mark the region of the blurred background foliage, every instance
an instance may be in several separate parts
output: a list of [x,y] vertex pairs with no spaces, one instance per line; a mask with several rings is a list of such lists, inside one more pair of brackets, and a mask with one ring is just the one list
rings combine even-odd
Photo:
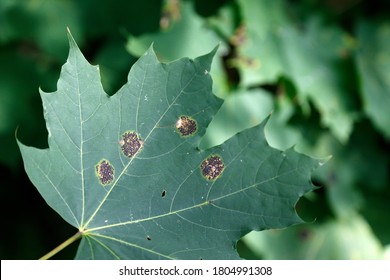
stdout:
[[[236,133],[259,123],[272,113],[266,127],[266,135],[270,145],[283,150],[292,147],[301,152],[317,158],[333,157],[312,176],[318,189],[302,198],[297,205],[297,212],[309,223],[284,229],[250,233],[238,242],[238,251],[243,258],[256,259],[375,259],[390,258],[390,187],[389,183],[390,113],[390,2],[386,0],[369,1],[365,0],[213,0],[203,1],[157,0],[137,1],[115,0],[94,1],[90,0],[0,0],[0,165],[3,226],[0,253],[2,259],[36,259],[49,251],[73,234],[74,230],[49,208],[25,175],[15,139],[15,134],[24,143],[43,148],[47,147],[47,136],[38,89],[55,92],[61,65],[65,62],[69,50],[65,27],[69,27],[85,56],[91,63],[100,65],[103,86],[108,94],[112,95],[124,84],[130,67],[152,42],[161,61],[170,61],[184,56],[195,57],[211,51],[219,43],[219,47],[211,72],[214,82],[214,93],[225,101],[209,128],[201,144],[203,149],[221,143]],[[74,258],[77,243],[58,254],[56,258]]]

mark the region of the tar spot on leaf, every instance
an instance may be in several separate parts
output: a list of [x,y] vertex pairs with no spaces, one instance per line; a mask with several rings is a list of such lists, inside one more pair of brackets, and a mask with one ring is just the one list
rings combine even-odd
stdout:
[[193,119],[187,116],[180,116],[180,117],[177,121],[175,126],[176,126],[177,131],[181,134],[182,137],[185,137],[190,136],[196,133],[197,129],[197,122]]
[[166,196],[166,192],[167,191],[163,190],[161,196],[161,197],[165,197]]
[[96,174],[98,178],[100,183],[104,186],[109,184],[113,181],[114,177],[114,168],[110,163],[108,160],[102,159],[95,167]]
[[221,157],[217,155],[211,155],[203,161],[200,167],[203,176],[208,180],[215,180],[220,177],[225,167]]
[[133,131],[126,131],[122,136],[121,140],[119,140],[119,144],[124,155],[130,158],[134,156],[142,147],[143,146],[143,142],[137,133]]

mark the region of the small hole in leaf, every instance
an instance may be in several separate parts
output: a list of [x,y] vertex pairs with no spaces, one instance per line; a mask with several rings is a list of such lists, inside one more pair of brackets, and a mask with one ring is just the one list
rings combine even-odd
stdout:
[[165,197],[166,195],[166,191],[164,189],[161,194],[161,197]]
[[122,134],[122,138],[118,142],[124,155],[130,158],[134,156],[143,146],[143,142],[139,135],[136,132],[132,131],[126,131],[126,132]]
[[182,137],[186,137],[191,136],[196,133],[197,129],[197,122],[193,119],[187,116],[182,115],[178,120],[177,120],[175,125],[177,130],[180,134]]
[[147,240],[151,241],[151,237],[149,236],[145,237],[147,238]]
[[200,167],[203,176],[208,180],[215,180],[220,177],[225,167],[221,157],[218,155],[211,155],[203,161]]
[[100,183],[104,186],[109,184],[113,181],[114,177],[114,172],[115,172],[114,168],[108,160],[104,159],[102,159],[95,167],[96,174],[98,178]]

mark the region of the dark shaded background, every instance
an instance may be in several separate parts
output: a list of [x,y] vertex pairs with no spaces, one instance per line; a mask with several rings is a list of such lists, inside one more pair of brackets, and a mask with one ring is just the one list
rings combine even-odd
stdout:
[[[55,91],[61,66],[66,60],[68,49],[66,27],[70,28],[83,53],[92,64],[100,64],[103,86],[108,94],[114,94],[126,80],[127,73],[137,58],[129,54],[125,47],[129,35],[138,36],[148,33],[159,32],[164,19],[168,16],[164,7],[175,2],[155,0],[141,1],[97,1],[87,0],[23,1],[1,0],[0,5],[0,143],[1,213],[3,222],[0,249],[1,259],[37,259],[55,247],[75,233],[75,229],[63,221],[61,217],[50,209],[26,176],[16,142],[15,134],[25,144],[42,148],[47,147],[47,136],[38,88],[47,92]],[[356,163],[356,172],[363,174],[374,174],[373,178],[385,177],[374,192],[364,180],[371,177],[362,176],[357,182],[359,195],[363,197],[365,203],[358,211],[371,227],[375,237],[382,247],[390,243],[390,231],[388,223],[390,190],[388,178],[390,141],[372,123],[369,118],[363,116],[356,123],[347,144],[341,145],[339,156],[343,159],[351,157],[351,161]],[[292,0],[285,1],[292,18],[298,19],[318,15],[327,23],[336,25],[354,37],[356,20],[363,19],[379,22],[390,18],[390,1],[345,0],[339,1]],[[328,168],[334,170],[325,176],[318,175],[314,179],[315,183],[324,187],[315,192],[315,199],[303,198],[298,205],[298,211],[306,219],[325,226],[336,216],[329,203],[328,187],[344,175],[333,171],[343,169],[344,162],[336,157],[333,165]],[[289,124],[309,137],[318,135],[324,130],[319,124],[319,112],[312,108],[313,113],[308,116],[297,110],[289,120]],[[222,57],[229,90],[234,91],[238,86],[241,78],[238,70],[229,63],[229,59],[234,58],[237,53],[234,44],[221,35],[221,41],[226,40],[229,49]],[[235,1],[193,1],[196,13],[205,20],[217,14],[221,7],[229,5],[236,7]],[[258,252],[250,243],[240,242],[239,247],[242,256],[249,258],[303,258],[298,256],[272,254],[272,247],[262,246],[270,253]],[[360,91],[356,68],[351,61],[347,61],[344,71],[350,91]],[[294,228],[291,234],[297,241],[304,241],[322,229]],[[276,100],[281,80],[275,83],[258,85],[260,89],[268,90]],[[54,257],[69,259],[74,257],[78,244],[74,244]],[[242,20],[238,11],[232,26],[239,28]],[[372,160],[373,164],[364,165],[360,171],[358,162]],[[361,111],[362,101],[357,98],[354,105]],[[294,87],[294,83],[286,79],[282,85]],[[334,258],[343,258],[336,254]],[[333,258],[330,253],[326,258]]]

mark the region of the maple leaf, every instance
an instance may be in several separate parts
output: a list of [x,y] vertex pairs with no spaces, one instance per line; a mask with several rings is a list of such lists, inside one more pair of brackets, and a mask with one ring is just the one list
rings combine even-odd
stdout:
[[81,237],[76,259],[237,259],[236,242],[245,234],[251,231],[285,227],[302,222],[294,207],[300,196],[314,188],[310,181],[311,171],[321,163],[291,149],[284,152],[269,147],[265,139],[263,130],[266,122],[236,135],[221,145],[205,150],[199,150],[198,145],[209,123],[223,102],[212,94],[212,80],[210,76],[210,66],[216,50],[193,60],[185,58],[166,64],[159,62],[151,47],[134,65],[128,75],[128,82],[114,95],[110,97],[104,91],[100,81],[99,68],[87,63],[69,32],[70,50],[69,57],[61,72],[57,91],[53,93],[41,92],[48,135],[49,149],[39,149],[19,144],[28,176],[49,205],[78,230],[77,234],[64,243],[68,244]]

